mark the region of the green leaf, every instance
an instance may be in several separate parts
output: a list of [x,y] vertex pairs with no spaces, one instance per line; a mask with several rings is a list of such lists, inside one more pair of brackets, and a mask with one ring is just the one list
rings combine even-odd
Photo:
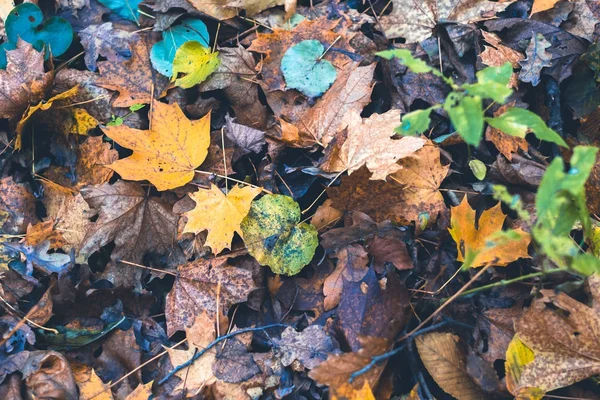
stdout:
[[112,119],[112,120],[105,125],[110,126],[120,126],[124,123],[124,119],[121,117],[115,117],[113,114]]
[[495,128],[500,130],[505,133],[522,138],[530,131],[539,139],[554,143],[564,147],[568,147],[565,141],[554,131],[546,126],[545,122],[537,115],[529,110],[518,108],[510,108],[500,116],[492,118],[486,118],[486,122]]
[[139,21],[139,13],[138,9],[140,4],[143,0],[99,0],[99,2],[108,8],[116,14],[122,18],[138,23]]
[[322,44],[316,40],[305,40],[289,48],[285,53],[281,61],[281,70],[285,79],[287,88],[297,89],[308,97],[316,97],[321,96],[332,85],[336,78],[337,73],[335,68],[329,61],[325,60],[319,59],[325,50]]
[[462,137],[466,143],[474,146],[478,145],[482,136],[484,123],[481,97],[477,96],[467,96],[455,92],[451,92],[446,99],[443,108],[449,115],[450,119],[456,130]]
[[183,20],[178,26],[171,27],[162,33],[163,40],[154,44],[151,50],[150,56],[153,67],[160,73],[165,76],[171,78],[173,74],[172,69],[175,56],[177,49],[185,43],[189,41],[195,41],[206,47],[209,47],[209,35],[206,25],[198,19],[189,18]]
[[431,107],[423,110],[417,110],[406,114],[402,117],[401,121],[401,125],[395,128],[395,132],[403,136],[415,136],[421,134],[429,128],[430,120],[430,114],[434,107]]
[[413,57],[410,51],[405,49],[397,49],[391,50],[382,51],[375,54],[382,58],[389,60],[395,58],[399,59],[401,63],[411,70],[414,73],[426,73],[430,72],[436,75],[441,75],[441,73],[433,68],[423,61],[419,59]]
[[275,274],[294,275],[300,272],[313,258],[318,242],[317,230],[311,225],[306,223],[300,223],[301,213],[298,204],[290,197],[282,195],[266,195],[257,201],[253,201],[250,211],[241,224],[244,241],[250,254],[262,265],[268,265]]
[[474,176],[480,181],[484,179],[486,175],[487,171],[487,169],[484,163],[479,160],[475,159],[474,159],[469,162],[469,166]]
[[129,109],[131,112],[135,112],[139,110],[144,108],[145,106],[145,104],[135,104],[131,106],[130,105]]
[[[175,85],[185,89],[190,88],[204,81],[211,74],[216,70],[220,63],[218,56],[218,52],[213,52],[208,48],[195,41],[191,41],[183,44],[177,51],[173,61],[173,78]],[[178,79],[180,73],[186,74]]]
[[503,104],[512,93],[512,89],[507,87],[513,72],[510,62],[507,62],[499,67],[488,67],[480,71],[478,71],[476,75],[478,82],[474,84],[466,84],[462,85],[462,88],[467,91],[467,94],[481,97],[491,99],[498,103]]
[[[16,48],[16,44],[19,38],[33,45],[34,48],[39,51],[44,51],[44,56],[46,60],[51,56],[60,56],[70,47],[73,37],[73,31],[71,25],[65,19],[58,17],[52,17],[43,22],[43,15],[40,9],[37,5],[30,3],[23,3],[12,10],[6,19],[5,25],[8,42],[4,43],[1,50],[4,54],[0,58],[0,68],[6,68],[6,59],[5,50],[11,50]],[[4,59],[4,65],[1,64]]]

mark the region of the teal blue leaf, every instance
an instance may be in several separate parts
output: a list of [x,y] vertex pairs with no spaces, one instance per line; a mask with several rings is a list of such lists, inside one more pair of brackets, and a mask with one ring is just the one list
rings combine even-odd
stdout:
[[140,3],[144,0],[99,0],[99,2],[108,8],[116,14],[122,18],[138,23],[139,21],[139,13],[138,8]]
[[[5,24],[8,41],[2,45],[2,50],[10,50],[15,49],[19,38],[33,45],[36,50],[41,51],[43,50],[45,59],[49,59],[50,56],[60,56],[70,47],[73,37],[73,31],[71,25],[65,19],[58,17],[52,17],[44,21],[42,12],[37,5],[30,3],[23,3],[12,10],[6,19]],[[2,57],[5,61],[6,54],[2,54],[0,58],[0,67],[2,64]],[[4,60],[4,68],[6,63]]]
[[451,92],[446,99],[443,107],[448,114],[457,132],[459,133],[466,143],[474,146],[478,145],[482,136],[483,132],[484,123],[481,97],[477,96],[466,96],[455,92]]
[[500,67],[488,67],[476,73],[477,83],[473,84],[465,84],[461,87],[470,95],[473,95],[491,99],[501,104],[503,104],[512,93],[512,91],[508,86],[513,70],[509,61]]
[[170,28],[162,33],[163,40],[154,44],[151,50],[150,56],[153,67],[161,74],[170,78],[172,77],[172,73],[173,61],[178,48],[188,41],[196,41],[205,47],[209,47],[209,34],[206,26],[201,20],[191,18],[185,19],[180,24]]
[[545,122],[537,115],[529,110],[518,108],[510,108],[504,113],[498,117],[490,118],[486,118],[486,122],[493,127],[505,133],[519,137],[524,137],[530,130],[539,139],[554,143],[564,147],[568,147],[566,143],[560,135],[546,126]]
[[426,109],[413,111],[402,116],[401,123],[399,127],[395,128],[395,132],[403,136],[413,136],[421,134],[429,128],[430,120],[430,114],[434,107],[431,107]]
[[337,74],[335,68],[329,61],[325,60],[319,59],[325,50],[322,44],[316,40],[305,40],[289,48],[285,53],[281,61],[281,70],[285,79],[287,88],[297,89],[308,97],[317,97],[322,95],[334,82]]
[[17,47],[15,43],[6,41],[0,45],[0,69],[6,69],[7,65],[7,60],[6,51],[13,50],[15,50]]

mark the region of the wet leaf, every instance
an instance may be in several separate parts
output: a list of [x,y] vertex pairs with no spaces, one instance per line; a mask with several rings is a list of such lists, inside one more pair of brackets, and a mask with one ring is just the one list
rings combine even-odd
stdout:
[[300,223],[301,215],[299,205],[290,197],[282,195],[266,195],[260,199],[253,202],[250,211],[241,224],[244,240],[249,252],[259,263],[270,267],[273,272],[286,275],[294,275],[300,272],[312,259],[318,244],[317,231],[312,225],[305,223]]

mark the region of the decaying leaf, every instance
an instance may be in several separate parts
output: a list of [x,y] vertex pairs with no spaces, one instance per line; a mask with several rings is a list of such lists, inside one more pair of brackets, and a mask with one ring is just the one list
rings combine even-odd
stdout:
[[108,384],[103,382],[96,374],[95,370],[84,364],[74,363],[71,366],[76,381],[79,388],[79,395],[83,398],[93,398],[101,400],[113,400],[113,396]]
[[230,248],[234,233],[242,234],[240,224],[248,213],[253,199],[260,193],[262,189],[249,186],[241,187],[237,185],[226,194],[213,184],[209,190],[201,189],[189,196],[196,202],[196,208],[184,214],[188,219],[183,232],[191,232],[195,234],[208,229],[208,234],[205,245],[211,248],[216,255],[226,248]]
[[457,399],[466,400],[475,400],[482,399],[484,396],[477,386],[472,382],[467,374],[465,362],[465,355],[459,346],[459,337],[450,333],[431,332],[417,337],[415,343],[422,361],[427,370],[438,385],[447,393]]
[[552,66],[552,54],[545,50],[551,46],[541,33],[534,33],[529,44],[526,51],[527,59],[519,62],[522,68],[519,74],[519,79],[524,82],[529,82],[536,87],[540,80],[540,75],[543,68]]
[[35,198],[26,184],[15,182],[12,177],[5,177],[0,182],[0,228],[3,233],[12,234],[17,234],[24,233],[28,225],[36,222],[35,203]]
[[[557,293],[551,290],[543,290],[541,298],[536,299],[515,324],[516,336],[529,349],[529,356],[516,358],[515,363],[509,363],[507,368],[520,368],[520,374],[512,373],[510,388],[512,394],[516,396],[523,392],[527,393],[538,392],[540,398],[546,392],[572,384],[600,373],[600,352],[597,345],[597,339],[600,335],[600,314],[598,314],[598,303],[600,299],[599,285],[600,277],[596,274],[588,278],[592,301],[592,307],[586,305],[561,292]],[[523,346],[512,342],[507,353],[507,361],[512,353],[519,354],[515,347]],[[520,353],[528,351],[524,349]]]
[[148,180],[161,191],[176,188],[184,185],[193,179],[195,169],[205,160],[210,142],[210,114],[197,121],[190,121],[181,110],[177,104],[169,105],[156,101],[152,104],[150,130],[146,131],[131,128],[125,125],[117,126],[107,126],[102,128],[106,135],[121,145],[134,151],[132,155],[124,159],[116,161],[109,166],[125,179],[134,180]]
[[47,240],[49,241],[51,250],[61,248],[65,244],[65,240],[61,232],[54,229],[55,220],[50,220],[48,221],[39,223],[35,225],[28,224],[26,235],[24,241],[26,245],[32,246],[36,246]]
[[368,254],[361,245],[354,244],[340,250],[336,253],[337,263],[336,268],[333,273],[326,278],[323,287],[323,293],[325,297],[324,304],[325,310],[330,310],[337,306],[341,299],[344,286],[344,281],[353,282],[358,282],[362,280],[368,271]]
[[420,42],[430,37],[437,23],[446,20],[461,24],[471,23],[487,19],[494,18],[496,13],[503,11],[511,2],[496,2],[485,0],[427,0],[417,5],[411,1],[394,0],[392,12],[380,18],[381,24],[385,33],[388,38],[405,38],[407,43]]
[[476,267],[488,265],[499,266],[505,266],[518,259],[529,257],[527,249],[531,239],[529,233],[525,232],[520,228],[512,231],[515,237],[505,241],[495,242],[494,236],[502,232],[502,226],[506,217],[502,212],[500,203],[490,209],[483,212],[475,226],[475,210],[471,208],[465,196],[459,206],[452,208],[451,217],[451,227],[449,231],[456,244],[458,252],[457,261],[464,262],[469,253],[474,253],[474,258],[469,266]]
[[[167,296],[165,309],[167,321],[167,331],[169,335],[192,325],[195,315],[206,312],[214,316],[218,309],[226,313],[230,306],[247,300],[248,294],[257,288],[253,280],[251,271],[233,266],[227,264],[227,257],[219,257],[206,260],[201,259],[179,267],[178,272],[178,277],[172,289]],[[220,303],[216,304],[219,298]]]
[[328,358],[326,356],[334,351],[334,346],[331,338],[325,332],[323,327],[318,325],[310,325],[301,332],[297,332],[294,328],[290,327],[286,328],[281,335],[281,338],[275,340],[276,345],[282,354],[281,361],[284,366],[289,366],[296,360],[300,361],[305,368],[310,369],[314,369]]

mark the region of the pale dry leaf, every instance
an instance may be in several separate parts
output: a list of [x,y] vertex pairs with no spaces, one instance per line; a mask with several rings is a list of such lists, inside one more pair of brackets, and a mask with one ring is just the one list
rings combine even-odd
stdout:
[[315,368],[327,359],[328,354],[332,353],[335,348],[331,339],[325,332],[323,326],[317,325],[310,325],[300,332],[298,332],[292,327],[286,328],[282,333],[280,339],[275,339],[275,344],[281,354],[281,361],[284,366],[289,366],[296,360],[300,361],[305,368],[310,369]]
[[485,397],[475,384],[470,379],[466,371],[465,356],[460,348],[458,336],[450,333],[432,332],[416,337],[415,343],[422,361],[428,372],[439,386],[447,393],[459,400],[479,400]]

